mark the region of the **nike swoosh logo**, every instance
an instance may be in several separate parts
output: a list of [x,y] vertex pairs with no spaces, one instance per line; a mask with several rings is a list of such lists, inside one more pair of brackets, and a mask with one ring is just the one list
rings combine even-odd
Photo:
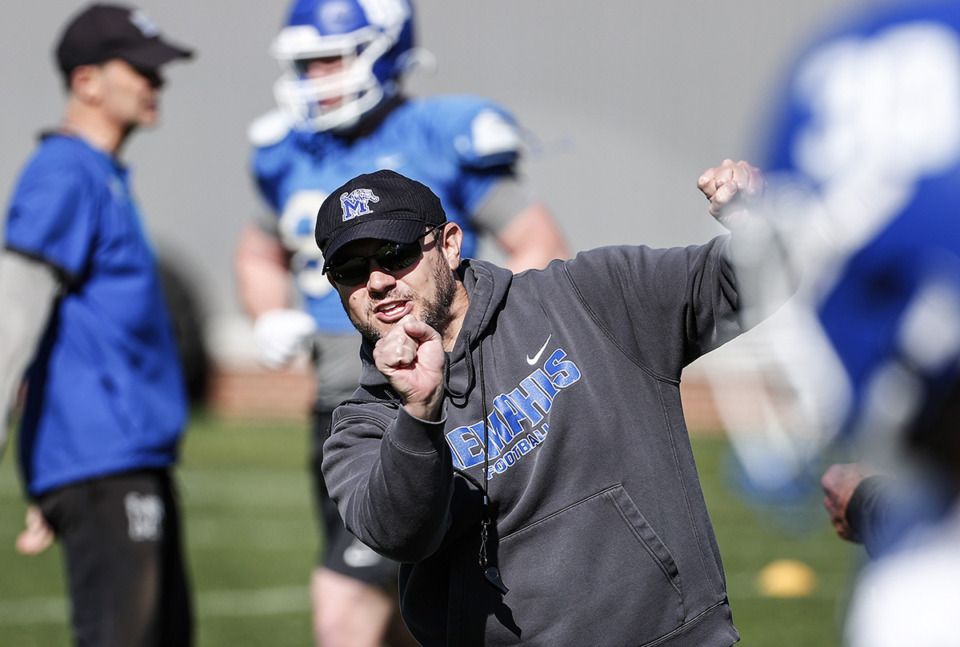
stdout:
[[547,339],[539,350],[532,358],[529,356],[526,357],[526,362],[531,366],[537,363],[548,344],[553,334],[549,334]]

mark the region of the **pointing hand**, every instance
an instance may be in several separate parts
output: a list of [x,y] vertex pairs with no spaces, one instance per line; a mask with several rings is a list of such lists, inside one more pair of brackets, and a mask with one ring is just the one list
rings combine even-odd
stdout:
[[412,315],[407,315],[393,326],[387,334],[377,342],[373,354],[374,361],[378,369],[390,381],[391,385],[399,394],[409,414],[424,420],[439,420],[441,416],[441,406],[443,394],[443,379],[444,351],[440,333]]

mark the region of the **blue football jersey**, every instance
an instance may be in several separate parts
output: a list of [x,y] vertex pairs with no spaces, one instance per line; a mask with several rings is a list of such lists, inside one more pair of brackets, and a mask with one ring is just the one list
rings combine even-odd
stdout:
[[316,214],[328,193],[357,175],[383,169],[391,169],[429,186],[441,200],[449,220],[459,224],[465,233],[462,255],[468,257],[475,255],[478,235],[472,218],[498,179],[513,174],[520,147],[519,129],[511,115],[495,103],[471,96],[449,96],[407,100],[392,110],[372,133],[356,139],[346,139],[327,132],[309,133],[290,128],[279,112],[269,113],[253,124],[250,137],[254,145],[252,169],[260,193],[276,215],[280,239],[292,255],[291,268],[306,308],[315,318],[321,332],[336,333],[355,331],[322,271],[322,259],[314,237]]
[[843,389],[850,394],[838,431],[852,436],[911,421],[956,376],[960,347],[960,198],[960,2],[939,0],[935,2],[913,1],[869,10],[820,36],[797,61],[780,96],[765,166],[772,179],[781,174],[809,188],[818,198],[826,262],[811,268],[818,284],[811,304],[815,319],[842,369]]
[[170,466],[175,461],[188,410],[178,352],[159,282],[154,255],[129,188],[126,168],[80,139],[62,135],[47,136],[25,168],[11,201],[6,227],[6,247],[52,266],[65,278],[65,289],[29,374],[19,447],[25,481],[32,496],[56,487],[110,473]]

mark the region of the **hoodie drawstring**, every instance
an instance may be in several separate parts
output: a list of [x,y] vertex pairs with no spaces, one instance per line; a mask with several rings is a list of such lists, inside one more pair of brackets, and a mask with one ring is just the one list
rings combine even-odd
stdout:
[[444,389],[447,395],[452,398],[463,401],[474,386],[474,366],[470,349],[471,343],[471,337],[468,332],[465,336],[466,346],[466,353],[465,360],[467,365],[468,383],[462,392],[458,392],[453,389],[450,384],[450,354],[444,353],[443,379]]
[[[482,477],[483,502],[481,536],[479,563],[484,572],[485,579],[505,595],[508,591],[502,580],[498,567],[489,563],[487,552],[488,529],[491,524],[488,486],[489,464],[489,426],[486,402],[486,395],[483,368],[482,339],[478,345],[478,350],[480,369],[480,385],[484,435],[484,471]],[[468,357],[470,355],[468,346]]]
[[[464,477],[478,487],[483,493],[479,563],[486,580],[503,594],[509,592],[501,578],[499,569],[489,561],[487,547],[489,528],[492,524],[487,478],[489,473],[489,427],[483,366],[482,339],[478,343],[479,376],[484,435],[483,443],[484,451],[484,470],[480,484],[465,472],[460,471]],[[466,354],[465,359],[467,365],[468,383],[463,392],[455,392],[450,385],[450,355],[445,353],[443,372],[444,391],[449,397],[464,401],[474,386],[474,367],[471,350],[472,338],[469,333],[465,333]]]

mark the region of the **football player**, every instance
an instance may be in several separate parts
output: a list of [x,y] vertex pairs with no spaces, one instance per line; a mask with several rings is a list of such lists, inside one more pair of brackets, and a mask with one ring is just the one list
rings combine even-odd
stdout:
[[[824,473],[825,504],[841,537],[862,539],[875,560],[863,571],[853,593],[844,642],[854,647],[911,644],[956,644],[957,632],[951,613],[960,599],[955,582],[960,566],[960,445],[957,432],[960,385],[960,224],[954,210],[960,194],[960,3],[956,0],[910,0],[866,6],[828,28],[807,46],[787,74],[776,105],[765,170],[790,206],[791,246],[804,272],[804,283],[791,306],[795,319],[770,346],[781,359],[778,380],[797,393],[797,416],[784,417],[784,429],[804,438],[820,436],[821,456],[853,451],[867,465],[836,465]],[[878,468],[888,476],[882,489],[872,472]]]

